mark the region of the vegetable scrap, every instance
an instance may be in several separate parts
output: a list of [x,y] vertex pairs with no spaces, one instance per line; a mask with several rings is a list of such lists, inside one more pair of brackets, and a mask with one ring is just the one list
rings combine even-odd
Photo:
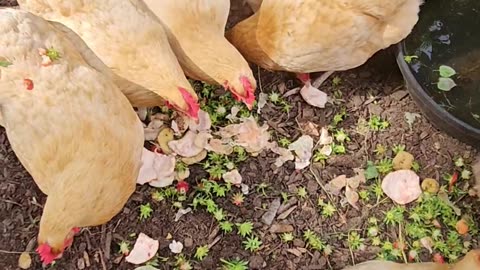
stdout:
[[156,254],[159,248],[159,241],[151,238],[144,233],[140,233],[135,243],[133,248],[125,259],[128,262],[134,264],[141,264],[146,262],[153,258]]

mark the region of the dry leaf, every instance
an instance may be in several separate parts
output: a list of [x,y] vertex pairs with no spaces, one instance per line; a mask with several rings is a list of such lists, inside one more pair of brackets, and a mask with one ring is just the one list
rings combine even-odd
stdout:
[[366,183],[365,170],[363,169],[355,168],[353,169],[356,174],[355,178],[357,178],[360,184],[361,183]]
[[181,161],[187,165],[192,165],[198,163],[204,159],[205,159],[207,155],[207,151],[206,150],[202,150],[199,154],[193,157],[187,157],[181,158]]
[[223,141],[219,139],[210,139],[208,143],[205,148],[206,150],[210,151],[223,155],[230,155],[232,152],[233,154],[233,147],[229,144],[233,142],[231,140],[225,141]]
[[328,131],[329,130],[324,127],[322,127],[319,142],[320,145],[329,145],[333,143],[333,137],[330,136]]
[[294,151],[296,156],[295,161],[295,169],[299,170],[303,169],[309,165],[310,164],[310,160],[312,156],[313,146],[313,138],[307,135],[302,135],[298,140],[294,142],[289,145],[288,150]]
[[148,125],[149,126],[144,127],[145,140],[150,140],[148,141],[154,140],[156,139],[164,123],[164,122],[158,119],[152,119]]
[[161,270],[150,265],[144,265],[146,266],[141,266],[134,269],[135,270]]
[[238,118],[237,116],[241,109],[240,107],[235,105],[236,106],[232,106],[231,111],[231,113],[226,116],[226,119],[230,120],[231,122],[235,122],[239,119]]
[[230,183],[234,185],[240,185],[242,182],[242,177],[236,168],[233,171],[227,172],[222,175],[223,180],[227,183]]
[[204,149],[206,145],[206,141],[204,145],[200,145],[200,141],[205,139],[204,134],[206,133],[199,133],[203,135],[200,135],[190,130],[184,135],[184,137],[178,140],[169,141],[168,145],[175,153],[183,157],[193,157],[198,155]]
[[276,145],[271,148],[272,153],[273,152],[279,155],[279,157],[277,157],[275,162],[275,166],[279,168],[279,167],[283,166],[283,165],[285,162],[294,160],[294,157],[292,153],[289,149],[278,147],[278,145]]
[[345,187],[347,183],[347,179],[346,175],[340,175],[332,180],[328,183],[325,186],[326,191],[335,195],[340,195],[340,191]]
[[170,186],[173,182],[175,174],[174,170],[175,168],[175,159],[174,157],[152,152],[144,148],[142,155],[142,162],[137,179],[137,183],[141,185],[148,183],[153,186],[160,187]]
[[353,207],[358,210],[359,210],[357,203],[359,199],[359,195],[355,190],[351,188],[347,185],[346,188],[345,195],[348,203]]
[[174,131],[176,136],[182,136],[186,131],[189,127],[188,125],[189,121],[190,120],[181,114],[177,114],[174,119],[171,123],[171,127]]
[[326,156],[330,156],[332,154],[333,150],[332,146],[330,145],[326,145],[322,147],[319,152],[321,152],[319,153]]
[[193,210],[189,207],[185,209],[182,208],[178,210],[175,216],[174,221],[177,222],[179,221],[181,217],[191,212]]
[[251,116],[248,118],[241,119],[242,123],[238,124],[233,124],[226,127],[220,129],[218,135],[223,139],[233,138],[233,142],[235,145],[242,146],[245,150],[253,155],[257,155],[265,149],[270,147],[271,143],[269,142],[270,138],[270,134],[268,132],[268,126],[264,124],[261,128],[252,116]]
[[401,170],[389,173],[382,181],[382,188],[386,195],[394,201],[399,204],[404,205],[418,199],[422,192],[419,181],[418,175],[414,172],[410,170]]
[[309,121],[305,123],[299,123],[299,125],[302,131],[304,131],[301,133],[308,135],[317,137],[320,136],[320,133],[318,129],[318,125],[312,122]]
[[173,130],[175,135],[180,136],[181,134],[179,127],[176,121],[174,120],[172,120],[171,125],[171,129]]
[[260,93],[259,96],[259,98],[257,104],[257,114],[260,114],[263,107],[267,104],[268,94],[264,93]]
[[22,269],[27,269],[31,267],[32,261],[30,254],[27,252],[22,252],[19,257],[18,262],[18,267]]
[[198,117],[198,123],[194,120],[189,118],[189,128],[191,131],[195,131],[200,132],[210,131],[212,123],[210,117],[208,113],[202,110],[199,110]]
[[420,242],[422,246],[428,250],[429,250],[429,251],[431,255],[433,251],[432,247],[434,242],[433,241],[430,237],[424,237],[420,239]]
[[169,244],[169,247],[172,253],[179,254],[182,252],[183,248],[183,244],[181,242],[174,240]]
[[146,262],[153,258],[156,254],[158,250],[159,246],[159,240],[154,240],[143,233],[140,233],[135,243],[133,248],[130,252],[129,255],[125,258],[127,262],[134,264],[141,264]]
[[325,108],[325,106],[328,100],[328,96],[327,94],[312,86],[311,83],[306,83],[302,89],[301,88],[300,93],[303,98],[309,105],[321,108]]
[[355,190],[359,187],[360,183],[360,179],[356,177],[350,177],[352,178],[347,178],[347,186],[348,186],[353,189]]

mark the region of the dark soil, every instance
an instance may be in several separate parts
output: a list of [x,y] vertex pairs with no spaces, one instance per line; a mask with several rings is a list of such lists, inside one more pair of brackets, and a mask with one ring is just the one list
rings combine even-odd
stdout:
[[[232,217],[233,221],[253,220],[258,235],[263,242],[263,247],[255,256],[243,249],[240,236],[233,234],[224,235],[219,232],[216,221],[201,209],[174,222],[176,210],[166,200],[158,203],[151,199],[152,188],[140,185],[121,213],[108,223],[102,226],[84,229],[75,239],[74,244],[51,269],[134,269],[133,265],[127,263],[118,252],[118,243],[125,240],[133,244],[135,239],[130,234],[143,232],[160,241],[159,257],[172,257],[166,238],[168,233],[185,244],[184,252],[189,258],[195,251],[195,247],[219,240],[210,250],[208,257],[201,263],[191,261],[196,269],[217,269],[220,258],[229,259],[237,257],[249,261],[251,269],[340,269],[351,264],[375,258],[378,250],[372,247],[351,254],[344,236],[353,228],[362,229],[367,218],[377,213],[379,209],[392,207],[390,201],[376,208],[370,204],[360,204],[360,210],[340,205],[339,198],[335,198],[339,212],[327,221],[321,217],[316,207],[318,197],[327,197],[314,177],[324,184],[338,174],[352,174],[354,168],[364,167],[368,160],[376,160],[374,151],[378,143],[390,148],[397,144],[404,144],[422,166],[419,176],[439,179],[453,168],[452,159],[462,157],[469,163],[475,156],[475,150],[437,130],[423,117],[417,120],[411,130],[403,117],[405,112],[421,113],[409,97],[391,51],[385,51],[378,54],[365,65],[355,70],[335,74],[343,80],[339,86],[333,87],[330,79],[321,88],[332,96],[334,91],[341,91],[344,104],[317,109],[305,104],[299,95],[290,96],[288,100],[293,107],[290,113],[281,113],[280,109],[268,103],[262,112],[262,118],[272,127],[274,138],[288,137],[293,141],[302,134],[301,124],[309,121],[323,126],[331,122],[333,115],[345,107],[349,116],[341,126],[351,134],[352,142],[348,144],[348,155],[331,158],[325,167],[315,164],[312,170],[295,171],[293,164],[289,163],[279,169],[274,167],[275,155],[267,152],[246,161],[239,171],[252,191],[241,208],[225,200],[221,205]],[[32,251],[36,244],[36,235],[45,197],[38,189],[32,179],[19,162],[9,145],[4,130],[0,128],[0,270],[17,269],[18,255],[25,250]],[[309,197],[304,201],[292,197],[282,211],[294,208],[292,212],[282,220],[275,219],[274,224],[292,225],[296,239],[291,245],[281,242],[279,235],[270,231],[270,227],[263,224],[261,218],[272,201],[280,197],[281,192],[295,193],[299,186],[307,188]],[[310,252],[295,255],[290,252],[290,248],[306,246],[301,236],[306,229],[312,229],[333,246],[333,253],[328,259],[318,252]],[[259,75],[260,91],[268,92],[272,90],[284,92],[297,86],[297,82],[288,74],[260,71]],[[370,133],[365,136],[355,133],[358,119],[367,118],[374,114],[380,115],[392,124],[385,132]],[[145,221],[139,221],[137,208],[148,201],[154,210],[151,218]],[[261,183],[268,184],[267,196],[255,191],[255,187]],[[38,256],[32,253],[33,263],[32,269],[42,269]],[[201,175],[192,173],[188,181],[194,185],[202,179]],[[478,209],[478,204],[468,197],[464,203],[474,203],[471,208]],[[172,265],[160,263],[159,269],[173,269]],[[239,6],[233,6],[233,11],[239,10]],[[473,245],[477,245],[478,239],[473,239]]]

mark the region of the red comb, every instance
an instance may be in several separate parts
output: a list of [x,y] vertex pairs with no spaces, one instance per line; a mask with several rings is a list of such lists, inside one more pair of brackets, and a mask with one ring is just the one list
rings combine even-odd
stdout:
[[240,79],[246,93],[246,96],[240,99],[247,105],[247,106],[250,110],[252,109],[255,99],[254,90],[252,84],[248,78],[249,77],[243,76],[241,76]]
[[79,232],[82,230],[80,228],[76,227],[71,230],[75,233],[74,234],[80,233]]
[[306,73],[299,73],[301,74],[297,74],[296,77],[305,84],[306,83],[309,81],[310,81],[310,74]]
[[195,98],[185,89],[181,87],[179,87],[179,90],[182,95],[188,106],[189,107],[187,112],[188,116],[189,116],[195,119],[198,119],[198,114],[200,107],[200,106]]
[[39,245],[37,249],[36,250],[37,252],[40,256],[40,258],[43,264],[47,265],[50,264],[56,259],[58,255],[54,255],[51,248],[48,244],[44,243],[44,244]]

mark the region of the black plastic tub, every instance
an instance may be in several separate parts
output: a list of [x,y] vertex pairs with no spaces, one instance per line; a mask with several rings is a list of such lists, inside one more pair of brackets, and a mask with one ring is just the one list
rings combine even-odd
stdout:
[[474,127],[455,117],[434,101],[431,96],[427,93],[419,83],[412,72],[409,65],[405,61],[405,47],[404,42],[397,44],[397,62],[405,81],[410,95],[414,101],[420,108],[427,118],[438,128],[453,137],[475,147],[480,148],[480,129]]
[[438,128],[452,136],[470,145],[480,148],[480,38],[479,34],[480,24],[480,0],[436,0],[426,2],[421,8],[419,20],[409,36],[397,46],[397,62],[405,80],[409,91],[413,99],[432,123]]

